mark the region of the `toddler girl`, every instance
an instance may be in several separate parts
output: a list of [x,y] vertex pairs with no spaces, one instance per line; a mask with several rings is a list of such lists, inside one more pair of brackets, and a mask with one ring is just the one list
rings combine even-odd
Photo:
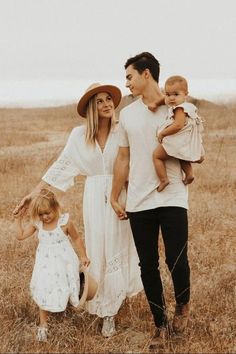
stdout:
[[[80,289],[79,272],[79,265],[88,266],[90,262],[86,254],[85,248],[82,240],[69,217],[69,213],[61,214],[60,207],[54,193],[46,189],[42,189],[32,202],[31,213],[31,222],[23,225],[23,212],[16,218],[17,240],[23,240],[33,235],[36,230],[38,233],[38,238],[39,242],[36,253],[36,257],[30,287],[31,294],[39,309],[40,323],[37,332],[37,340],[42,341],[47,341],[47,322],[48,312],[60,312],[65,311],[68,301],[76,308],[79,304],[79,293]],[[79,260],[71,244],[70,239],[79,255]]]
[[180,76],[172,76],[165,82],[165,102],[168,107],[168,115],[166,120],[158,131],[158,141],[160,143],[154,151],[153,155],[153,159],[156,171],[160,181],[160,183],[157,189],[160,192],[170,183],[167,175],[164,161],[170,157],[174,157],[180,159],[181,167],[185,173],[184,184],[190,184],[194,179],[192,167],[190,162],[202,162],[204,158],[204,151],[202,145],[201,133],[203,129],[202,122],[197,113],[197,109],[193,104],[185,102],[188,92],[188,85],[186,79]]

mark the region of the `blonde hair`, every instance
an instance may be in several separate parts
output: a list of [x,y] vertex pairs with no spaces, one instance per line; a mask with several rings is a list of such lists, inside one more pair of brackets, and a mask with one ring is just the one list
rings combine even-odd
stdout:
[[[98,132],[99,120],[97,108],[97,95],[94,95],[89,101],[87,106],[86,115],[86,143],[95,146],[95,144],[96,136]],[[113,130],[116,123],[116,118],[115,113],[114,111],[111,119],[110,130],[111,132],[112,128]]]
[[184,77],[176,75],[174,76],[172,76],[167,79],[165,83],[165,88],[166,90],[166,86],[169,85],[171,86],[175,84],[175,83],[179,83],[182,89],[188,93],[188,85],[187,81]]
[[31,205],[30,214],[31,218],[33,222],[37,221],[39,218],[40,211],[49,209],[52,210],[59,216],[60,212],[60,207],[59,203],[56,198],[55,194],[51,191],[45,188],[41,189],[40,193],[34,198]]

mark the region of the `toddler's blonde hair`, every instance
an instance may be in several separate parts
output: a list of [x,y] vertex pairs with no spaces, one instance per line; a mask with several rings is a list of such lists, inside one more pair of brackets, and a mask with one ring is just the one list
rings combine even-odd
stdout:
[[60,211],[60,206],[58,201],[56,198],[55,194],[51,191],[45,188],[43,188],[39,193],[33,200],[31,206],[30,215],[33,222],[39,220],[39,215],[41,210],[46,210],[48,209],[53,210],[59,217]]

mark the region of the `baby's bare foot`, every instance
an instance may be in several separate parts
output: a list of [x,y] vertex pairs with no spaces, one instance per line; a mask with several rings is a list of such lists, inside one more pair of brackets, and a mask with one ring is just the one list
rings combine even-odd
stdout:
[[191,184],[194,180],[194,176],[192,175],[186,175],[183,181],[184,184],[186,185]]
[[160,192],[163,190],[164,190],[165,187],[169,184],[169,180],[168,179],[160,183],[158,187],[157,186],[157,191]]

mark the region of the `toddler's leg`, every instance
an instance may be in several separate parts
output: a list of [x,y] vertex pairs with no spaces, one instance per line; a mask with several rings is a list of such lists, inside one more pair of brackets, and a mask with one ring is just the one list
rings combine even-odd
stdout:
[[42,327],[47,327],[48,312],[44,310],[40,309],[39,309],[40,325]]
[[184,177],[183,182],[185,185],[190,184],[193,182],[194,178],[192,166],[190,162],[188,161],[180,160],[181,167],[185,174],[185,179]]
[[48,330],[47,325],[48,312],[44,310],[40,309],[39,310],[40,322],[39,326],[37,330],[37,340],[41,342],[46,342],[47,340],[47,334]]
[[162,191],[169,183],[169,181],[166,170],[164,161],[168,159],[169,157],[166,152],[162,146],[163,145],[158,145],[156,149],[154,150],[153,155],[153,160],[156,172],[158,177],[159,177],[160,183],[157,189],[158,192]]

